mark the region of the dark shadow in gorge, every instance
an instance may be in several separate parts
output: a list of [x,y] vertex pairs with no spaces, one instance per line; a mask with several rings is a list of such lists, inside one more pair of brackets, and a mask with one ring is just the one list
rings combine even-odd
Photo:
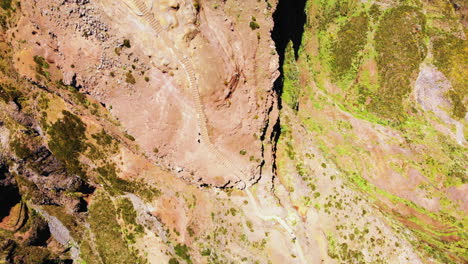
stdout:
[[[280,110],[282,106],[281,96],[283,91],[283,65],[285,57],[285,51],[289,41],[292,41],[296,60],[298,56],[299,49],[302,43],[302,37],[307,19],[305,9],[307,0],[279,0],[276,10],[273,15],[274,23],[274,27],[272,33],[272,38],[276,46],[276,51],[279,56],[279,67],[280,75],[274,84],[274,90],[278,96],[278,106]],[[275,176],[277,171],[276,154],[276,144],[279,139],[281,131],[281,121],[279,117],[273,130],[270,140],[274,142],[273,161],[273,172]]]
[[280,0],[276,9],[273,15],[274,23],[274,28],[272,34],[272,38],[276,45],[276,51],[279,56],[279,63],[280,77],[275,81],[274,88],[278,95],[279,99],[279,106],[281,109],[281,96],[283,88],[283,65],[285,57],[285,51],[288,43],[292,40],[296,60],[298,57],[298,52],[302,42],[302,37],[307,19],[305,9],[307,0]]

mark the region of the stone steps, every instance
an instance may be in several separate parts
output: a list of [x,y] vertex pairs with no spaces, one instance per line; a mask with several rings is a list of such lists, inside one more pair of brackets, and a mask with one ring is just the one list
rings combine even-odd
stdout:
[[[185,56],[177,54],[180,53],[176,48],[174,51],[176,58],[185,71],[188,79],[192,98],[195,104],[195,109],[197,113],[197,123],[200,130],[201,140],[207,147],[210,153],[214,155],[217,160],[225,167],[231,170],[236,177],[245,184],[248,179],[243,171],[238,168],[217,149],[211,142],[208,131],[207,124],[207,120],[204,111],[198,88],[196,84],[196,77],[195,72],[191,63]],[[150,14],[147,5],[141,0],[134,0],[137,7],[143,14],[144,19],[149,23],[151,27],[165,43],[168,48],[175,45],[169,45],[169,41],[164,34],[164,32],[159,22],[155,19],[154,15]]]

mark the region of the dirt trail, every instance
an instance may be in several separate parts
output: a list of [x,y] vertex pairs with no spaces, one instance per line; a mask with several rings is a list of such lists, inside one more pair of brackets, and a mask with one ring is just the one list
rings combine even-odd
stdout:
[[166,35],[160,24],[150,12],[150,8],[147,7],[143,0],[134,0],[134,2],[144,18],[161,39],[165,45],[171,52],[177,62],[181,66],[185,73],[189,82],[189,88],[193,100],[195,104],[195,109],[197,113],[197,122],[199,129],[199,134],[201,138],[201,142],[206,146],[211,154],[224,166],[230,170],[239,180],[237,183],[244,189],[250,177],[242,170],[236,166],[219,151],[210,140],[207,126],[207,122],[198,88],[197,82],[192,64],[189,59],[180,52]]
[[296,249],[296,253],[300,259],[301,263],[308,263],[303,253],[301,244],[300,243],[295,233],[291,227],[286,221],[279,217],[275,215],[266,215],[262,213],[262,209],[259,207],[257,202],[255,198],[248,188],[245,191],[249,199],[249,203],[253,204],[257,216],[261,219],[265,221],[275,221],[283,227],[288,233],[291,237],[291,238],[294,242]]
[[[136,13],[144,18],[156,32],[166,46],[171,52],[177,62],[183,69],[189,82],[189,88],[193,100],[195,104],[195,108],[197,113],[197,123],[200,130],[201,141],[206,145],[209,150],[224,166],[232,171],[240,181],[245,188],[247,183],[249,178],[242,170],[238,168],[219,151],[210,140],[207,125],[206,115],[205,114],[203,108],[195,74],[191,61],[178,50],[175,47],[173,43],[166,35],[160,24],[150,12],[150,10],[142,0],[133,0],[141,14]],[[258,204],[249,189],[246,188],[245,190],[251,203],[254,205],[257,216],[265,221],[275,221],[283,227],[290,235],[296,246],[296,252],[299,258],[302,263],[307,263],[303,253],[302,248],[292,228],[284,220],[277,216],[273,215],[264,215]]]

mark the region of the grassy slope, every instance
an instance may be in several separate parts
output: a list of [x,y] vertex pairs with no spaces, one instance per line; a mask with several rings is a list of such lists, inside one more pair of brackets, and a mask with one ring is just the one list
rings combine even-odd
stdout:
[[[462,77],[466,68],[466,41],[459,38],[460,28],[458,17],[451,6],[440,1],[433,1],[430,5],[415,1],[402,1],[385,10],[371,3],[364,4],[353,1],[329,1],[311,0],[308,4],[308,20],[298,61],[292,59],[291,48],[287,50],[284,68],[285,78],[283,98],[285,106],[300,110],[296,114],[313,137],[325,157],[339,168],[349,183],[370,197],[400,225],[409,227],[417,239],[411,241],[424,255],[435,259],[441,263],[462,262],[468,259],[463,241],[467,237],[464,227],[467,221],[457,202],[447,196],[448,189],[466,184],[466,149],[436,130],[431,124],[438,120],[414,103],[410,96],[421,63],[430,51],[434,54],[432,61],[451,81],[453,88],[447,95],[452,102],[451,115],[458,119],[465,115],[466,78]],[[410,170],[418,170],[426,179],[413,188],[409,197],[394,189],[387,189],[385,183],[390,183],[388,172],[384,168],[399,174],[409,181]],[[422,203],[411,201],[411,195],[422,195],[439,201],[440,208],[431,211]],[[280,140],[280,147],[289,157],[294,156],[294,142],[289,140],[286,132]],[[362,127],[370,127],[374,130],[391,132],[373,132],[385,136],[384,145],[379,139],[363,133]],[[411,155],[397,154],[386,151],[387,147],[396,147],[409,151]],[[368,143],[376,147],[376,151],[369,151]],[[283,120],[283,130],[288,131],[287,122]],[[402,185],[409,183],[400,179]],[[307,80],[299,82],[299,78]]]

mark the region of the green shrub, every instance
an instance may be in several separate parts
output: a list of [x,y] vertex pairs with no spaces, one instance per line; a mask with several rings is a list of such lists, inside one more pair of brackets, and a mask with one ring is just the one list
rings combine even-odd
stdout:
[[11,4],[12,0],[0,0],[0,7],[6,10],[11,8]]
[[49,69],[50,67],[49,63],[41,56],[34,56],[34,58],[33,59],[36,64],[36,68],[35,69],[38,74],[48,78],[50,77],[50,73],[44,69]]
[[179,261],[175,258],[171,258],[168,263],[169,264],[179,264]]
[[31,154],[31,152],[29,148],[18,140],[14,140],[10,142],[10,146],[18,158],[23,159],[24,159],[30,156]]
[[23,261],[20,263],[28,264],[45,263],[49,263],[51,255],[50,251],[46,248],[37,246],[24,246],[26,247],[21,247],[15,250],[15,255],[16,255]]
[[191,258],[190,260],[189,248],[188,249],[187,245],[177,244],[174,248],[176,255],[180,257],[186,261],[188,263],[192,263]]
[[136,80],[132,74],[131,70],[130,72],[129,70],[126,74],[126,79],[125,81],[130,84],[134,85],[136,82]]
[[134,182],[125,180],[117,177],[117,173],[116,171],[115,164],[108,163],[103,166],[97,168],[96,170],[101,176],[104,179],[104,183],[108,185],[111,193],[122,194],[126,192],[133,193],[138,195],[146,201],[150,201],[161,194],[161,191],[153,187],[147,185],[142,182]]
[[45,59],[41,56],[36,55],[33,59],[36,64],[45,69],[49,69],[50,67],[50,66]]
[[98,133],[92,135],[92,137],[96,140],[99,145],[103,146],[107,146],[111,144],[113,139],[110,135],[105,132],[103,128],[102,131]]
[[434,63],[437,67],[450,81],[454,91],[450,91],[447,95],[452,102],[452,114],[454,117],[462,119],[466,114],[466,107],[463,103],[468,92],[468,78],[465,77],[468,64],[468,55],[466,51],[468,47],[467,41],[451,34],[441,34],[435,37],[433,43],[434,59]]
[[88,148],[84,142],[86,138],[85,134],[86,128],[84,123],[80,119],[80,118],[69,112],[64,110],[63,112],[63,118],[59,119],[49,128],[48,133],[50,138],[49,143],[49,147],[57,159],[61,160],[65,165],[68,171],[71,173],[82,175],[82,171],[80,163],[78,159],[80,153]]
[[201,256],[210,256],[211,254],[211,250],[209,249],[205,249],[201,252]]
[[299,99],[301,91],[301,88],[299,80],[299,68],[297,64],[294,52],[292,40],[288,42],[285,52],[285,57],[283,65],[283,71],[284,77],[282,98],[283,102],[290,106],[293,110],[297,110],[299,106]]
[[132,202],[129,199],[125,198],[121,200],[120,200],[118,204],[118,212],[126,224],[127,224],[133,227],[132,233],[134,232],[137,234],[143,234],[144,232],[144,227],[140,224],[137,221],[137,212],[136,212]]
[[200,5],[199,0],[195,0],[193,3],[193,5],[196,11],[199,12],[200,8]]
[[257,24],[256,19],[253,15],[251,18],[251,22],[249,24],[250,28],[253,30],[259,29],[260,27],[258,23]]
[[457,92],[456,92],[452,90],[450,92],[449,90],[448,96],[450,99],[452,103],[452,115],[457,118],[459,119],[463,119],[465,117],[467,110],[461,99]]
[[0,84],[0,99],[6,103],[11,102],[9,101],[14,101],[18,103],[22,103],[20,102],[25,101],[28,99],[23,95],[23,93],[13,86],[8,84]]
[[382,17],[375,36],[378,69],[381,88],[374,96],[369,108],[373,111],[388,119],[401,120],[405,120],[405,112],[403,111],[402,100],[411,92],[411,88],[412,81],[416,79],[420,64],[426,56],[427,50],[424,42],[426,21],[424,14],[419,9],[409,6],[401,6],[388,10]]
[[192,237],[195,235],[195,232],[192,227],[188,226],[190,227],[187,227],[187,232],[191,238]]
[[358,57],[360,51],[362,51],[367,41],[368,24],[368,17],[364,12],[358,16],[351,17],[347,23],[341,28],[337,35],[337,39],[334,44],[332,50],[332,63],[334,67],[333,76],[336,79],[343,79],[352,68],[354,63]]
[[127,48],[131,48],[130,40],[128,39],[124,39],[122,46]]
[[133,141],[135,141],[135,138],[131,135],[127,133],[125,133],[124,136],[130,140]]
[[123,237],[122,228],[117,221],[116,217],[117,213],[112,201],[102,193],[97,193],[94,198],[89,210],[89,222],[91,230],[94,233],[96,248],[100,255],[104,263],[124,264],[131,263],[145,263],[133,252],[132,252]]

